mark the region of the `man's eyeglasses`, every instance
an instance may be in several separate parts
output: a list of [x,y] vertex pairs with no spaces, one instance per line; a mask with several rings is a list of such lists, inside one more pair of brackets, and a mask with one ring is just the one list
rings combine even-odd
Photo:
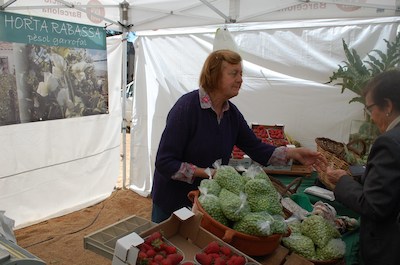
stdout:
[[364,107],[364,112],[368,114],[370,117],[371,115],[371,110],[373,106],[378,105],[374,103],[375,104],[371,104],[369,105]]

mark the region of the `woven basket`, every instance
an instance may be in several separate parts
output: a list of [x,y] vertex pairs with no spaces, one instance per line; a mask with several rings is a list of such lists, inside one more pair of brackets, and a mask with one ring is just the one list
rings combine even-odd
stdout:
[[294,178],[292,182],[287,185],[286,185],[276,178],[269,176],[270,179],[272,183],[276,189],[281,195],[283,197],[289,197],[297,192],[298,187],[301,185],[302,181],[302,177],[300,177]]
[[[351,176],[349,169],[350,164],[345,160],[347,153],[351,151],[354,156],[360,157],[365,154],[366,148],[366,144],[361,140],[352,141],[346,145],[327,138],[316,138],[315,141],[317,145],[317,151],[321,153],[325,157],[328,162],[328,165],[335,169],[340,169],[344,170]],[[321,181],[328,189],[333,190],[335,186],[334,184],[330,182],[325,172],[319,172],[319,178]],[[361,143],[361,149],[358,149],[353,146],[360,146],[359,143]]]

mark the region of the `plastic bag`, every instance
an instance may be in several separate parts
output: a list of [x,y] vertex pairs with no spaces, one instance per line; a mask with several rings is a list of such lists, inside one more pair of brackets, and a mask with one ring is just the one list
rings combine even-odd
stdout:
[[5,215],[5,211],[0,211],[0,234],[8,240],[16,244],[17,242],[14,234],[13,229],[15,222],[14,220],[9,218],[6,216]]
[[233,224],[233,229],[246,234],[257,236],[268,236],[273,234],[272,226],[274,219],[269,213],[265,212],[251,212],[239,221]]
[[247,202],[247,198],[245,194],[244,193],[240,193],[240,195],[237,195],[224,188],[222,188],[219,198],[222,211],[227,218],[232,221],[238,221],[240,220],[249,213],[250,213],[250,208]]
[[219,197],[213,194],[208,192],[206,187],[199,187],[200,193],[200,197],[199,195],[198,200],[201,205],[206,212],[214,219],[222,224],[226,226],[228,226],[228,220],[225,216],[221,208],[220,204]]
[[226,189],[231,192],[239,196],[240,192],[243,192],[244,181],[242,176],[236,171],[236,169],[231,166],[225,165],[224,165],[217,168],[215,173],[213,177],[218,183],[221,187]]

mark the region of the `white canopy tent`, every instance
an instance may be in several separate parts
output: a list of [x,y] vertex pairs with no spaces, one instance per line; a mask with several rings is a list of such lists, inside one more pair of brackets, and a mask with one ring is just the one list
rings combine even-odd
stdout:
[[[136,44],[137,54],[133,123],[131,131],[131,153],[130,188],[146,197],[150,192],[155,155],[167,112],[180,95],[197,88],[197,79],[204,59],[211,50],[217,28],[225,28],[230,31],[244,59],[244,83],[240,95],[233,100],[242,111],[249,123],[271,124],[282,123],[289,134],[306,146],[313,147],[313,139],[321,135],[343,141],[347,140],[351,120],[363,118],[361,105],[346,103],[354,96],[349,92],[341,93],[338,87],[323,85],[344,58],[341,43],[342,38],[363,55],[373,49],[386,49],[383,39],[392,40],[399,29],[400,0],[342,0],[322,1],[254,0],[186,0],[182,1],[162,0],[87,0],[76,2],[60,0],[12,0],[0,2],[4,11],[101,26],[122,31],[135,31],[138,36]],[[124,87],[125,67],[121,62],[124,52],[123,39],[111,40],[108,48],[110,115],[0,127],[0,145],[6,150],[0,158],[0,210],[5,210],[7,215],[16,220],[16,226],[21,227],[52,217],[80,209],[105,198],[112,192],[118,173],[121,114],[120,87]],[[74,143],[79,135],[79,147]]]
[[[228,26],[244,62],[243,84],[239,95],[231,100],[239,107],[248,123],[270,124],[285,124],[285,132],[305,146],[315,149],[315,137],[326,137],[342,142],[348,142],[352,121],[364,119],[363,106],[358,103],[347,104],[356,95],[347,90],[342,94],[339,86],[325,84],[344,58],[342,39],[363,56],[374,49],[386,51],[386,44],[382,39],[393,40],[399,30],[400,18],[377,18],[373,19],[346,19],[299,21],[281,21],[278,26],[275,22]],[[131,155],[130,188],[142,195],[148,195],[151,189],[155,158],[160,137],[165,124],[167,113],[179,96],[197,88],[199,72],[206,57],[213,49],[215,28],[203,28],[198,31],[194,30],[183,32],[179,30],[173,31],[142,32],[137,45],[138,49],[137,74],[133,118],[131,132]]]
[[[133,31],[152,30],[170,28],[195,27],[231,23],[239,24],[244,23],[290,20],[345,18],[396,16],[400,9],[400,4],[398,0],[270,0],[266,1],[262,0],[142,0],[87,0],[79,1],[57,0],[4,0],[3,9],[9,12],[15,12],[64,20],[73,19],[81,23],[112,27],[119,30],[120,23],[131,26]],[[123,23],[122,15],[126,15],[127,21]]]

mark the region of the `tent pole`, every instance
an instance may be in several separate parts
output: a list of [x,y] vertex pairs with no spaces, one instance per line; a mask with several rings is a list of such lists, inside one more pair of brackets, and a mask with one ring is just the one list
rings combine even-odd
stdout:
[[126,162],[127,164],[126,157],[126,120],[124,119],[125,115],[126,108],[125,99],[126,95],[127,75],[127,40],[128,30],[126,26],[128,19],[128,8],[129,4],[125,1],[120,4],[122,21],[120,24],[122,28],[123,40],[122,38],[123,43],[122,56],[122,84],[123,94],[122,107],[123,127],[122,125],[123,133],[123,137],[122,135],[123,141],[123,156],[122,154],[123,162],[123,180],[122,188],[125,189],[126,187],[126,167],[127,169]]
[[4,10],[9,6],[18,0],[9,0],[9,1],[5,3],[0,6],[0,10]]

